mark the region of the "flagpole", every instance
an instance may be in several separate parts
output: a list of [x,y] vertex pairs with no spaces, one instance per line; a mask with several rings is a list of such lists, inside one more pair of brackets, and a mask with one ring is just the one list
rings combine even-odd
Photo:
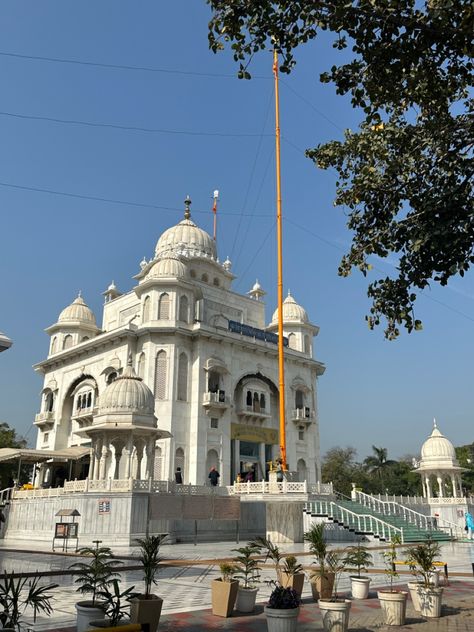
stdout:
[[217,231],[217,204],[219,193],[218,189],[214,191],[213,200],[213,208],[212,210],[214,215],[213,226],[213,237],[214,241],[216,241]]
[[278,346],[279,368],[279,419],[280,441],[280,456],[283,470],[287,471],[286,438],[285,413],[285,390],[284,367],[283,326],[283,275],[282,252],[282,211],[280,161],[280,136],[279,103],[278,62],[278,55],[274,48],[273,68],[275,91],[275,131],[276,153],[276,181],[277,203],[277,246],[278,258],[277,262],[278,274],[277,298],[278,306]]

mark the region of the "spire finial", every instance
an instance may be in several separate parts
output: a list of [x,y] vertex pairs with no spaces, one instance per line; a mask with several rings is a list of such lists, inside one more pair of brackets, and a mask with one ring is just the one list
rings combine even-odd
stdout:
[[437,425],[436,418],[433,418],[433,429],[437,429]]
[[128,356],[127,366],[130,367],[132,367],[132,356],[131,351]]
[[81,298],[82,296],[82,290],[79,290],[78,293],[78,298]]
[[185,210],[184,217],[185,219],[189,220],[191,216],[190,207],[192,202],[189,196],[188,194],[184,202],[185,206]]

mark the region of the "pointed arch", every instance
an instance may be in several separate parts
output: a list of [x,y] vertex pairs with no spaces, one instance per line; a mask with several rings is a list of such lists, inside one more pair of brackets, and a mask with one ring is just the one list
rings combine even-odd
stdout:
[[63,350],[71,348],[73,344],[73,340],[72,335],[68,334],[64,337],[63,341],[63,345],[62,346]]
[[155,365],[155,398],[161,400],[166,399],[167,371],[167,354],[165,350],[161,350],[156,354]]
[[181,401],[187,401],[188,379],[188,359],[187,354],[183,352],[179,355],[178,364],[178,374],[177,395],[177,399]]
[[169,320],[170,316],[170,298],[168,293],[164,293],[160,295],[158,305],[158,320]]
[[143,305],[143,311],[142,322],[145,323],[149,321],[150,320],[151,300],[149,295],[147,295],[144,300]]
[[139,357],[138,363],[137,366],[137,376],[143,379],[144,378],[145,370],[145,354],[146,353],[142,352]]
[[187,323],[189,322],[189,303],[188,298],[185,294],[180,297],[179,304],[179,321]]
[[289,335],[288,333],[288,344],[289,348],[293,349],[297,349],[297,343],[296,336],[294,333],[290,333]]

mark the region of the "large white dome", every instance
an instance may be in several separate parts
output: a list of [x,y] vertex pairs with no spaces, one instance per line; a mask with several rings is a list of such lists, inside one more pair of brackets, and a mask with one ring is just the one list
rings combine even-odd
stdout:
[[183,278],[186,274],[186,266],[176,256],[168,256],[168,257],[160,259],[154,263],[147,273],[145,279],[147,280],[155,278],[171,277],[172,278]]
[[146,386],[141,378],[137,377],[130,363],[125,369],[122,375],[117,378],[110,384],[106,388],[100,397],[99,406],[99,415],[103,414],[118,413],[136,413],[144,415],[154,415],[154,397],[152,391]]
[[155,258],[162,258],[169,254],[177,253],[184,254],[191,257],[205,257],[217,260],[217,254],[216,243],[208,233],[201,229],[192,221],[189,208],[191,201],[188,197],[185,202],[186,206],[185,215],[184,219],[176,225],[166,230],[158,240],[155,250]]
[[58,319],[58,323],[63,323],[65,324],[72,321],[77,322],[77,321],[96,327],[96,320],[93,312],[86,304],[81,295],[78,296],[71,305],[62,310]]
[[[285,323],[289,322],[296,323],[308,323],[309,321],[308,316],[305,309],[296,302],[289,292],[283,303],[283,322]],[[274,312],[272,317],[271,326],[278,324],[278,307]]]
[[424,443],[421,449],[421,456],[424,461],[425,459],[433,460],[439,459],[444,460],[449,459],[456,460],[456,456],[454,446],[447,438],[443,436],[439,429],[435,425],[429,438]]

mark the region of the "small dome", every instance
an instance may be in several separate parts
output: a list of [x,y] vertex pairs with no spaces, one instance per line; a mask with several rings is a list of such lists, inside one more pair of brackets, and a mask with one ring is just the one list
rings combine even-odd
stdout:
[[125,369],[122,375],[117,378],[110,384],[106,388],[100,397],[99,404],[99,414],[112,413],[138,413],[144,415],[154,415],[154,397],[152,391],[146,386],[141,378],[137,377],[130,363]]
[[456,456],[453,444],[445,437],[442,434],[435,423],[433,430],[429,438],[424,443],[421,449],[421,455],[422,461],[433,461],[440,460],[442,461],[451,460],[456,463]]
[[58,319],[58,323],[66,323],[72,321],[81,321],[86,324],[96,326],[96,320],[93,312],[86,304],[81,295],[79,294],[72,304],[65,308],[60,314]]
[[[299,305],[296,302],[289,292],[286,298],[283,303],[283,322],[289,322],[308,323],[309,321],[308,316],[304,308]],[[271,325],[274,325],[278,323],[278,307],[273,313]]]
[[166,230],[161,236],[156,244],[155,257],[158,258],[171,253],[185,253],[192,257],[204,257],[217,259],[217,254],[216,243],[208,233],[198,227],[190,218],[190,208],[191,201],[188,197],[185,202],[186,206],[185,217],[180,223]]
[[186,267],[176,256],[168,256],[168,257],[160,259],[155,263],[153,265],[148,272],[145,277],[146,280],[159,277],[170,277],[181,278],[186,275]]

